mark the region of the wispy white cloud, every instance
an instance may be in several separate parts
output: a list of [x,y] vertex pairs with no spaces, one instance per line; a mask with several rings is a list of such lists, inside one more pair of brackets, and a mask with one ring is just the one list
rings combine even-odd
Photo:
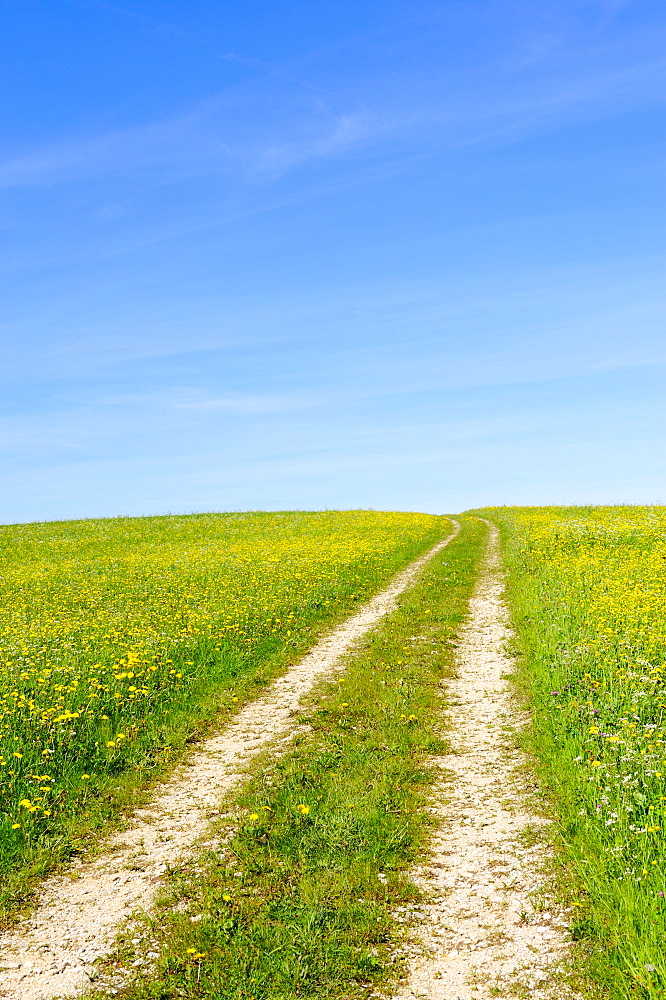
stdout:
[[[209,49],[215,44],[211,38],[191,30],[186,30],[170,21],[151,16],[142,11],[101,0],[66,0],[70,5],[85,9],[98,11],[133,22],[142,28],[146,34],[178,41],[195,47]],[[264,70],[275,67],[264,60],[231,51],[214,52],[217,59],[252,68]]]
[[176,408],[198,412],[215,412],[250,416],[292,412],[310,408],[328,401],[320,395],[310,395],[281,393],[283,394],[230,395],[217,398],[207,398],[183,402],[175,403]]
[[200,390],[173,387],[144,392],[126,392],[101,395],[95,402],[97,406],[142,409],[162,409],[204,414],[214,413],[244,416],[266,415],[293,412],[328,403],[337,398],[336,394],[328,391],[314,393],[292,392],[270,393],[229,393],[222,395],[207,395]]
[[192,32],[186,31],[170,22],[149,16],[143,12],[103,0],[66,0],[72,5],[80,8],[99,11],[132,21],[142,26],[149,34],[166,36],[189,42],[201,42]]
[[[227,108],[224,96],[219,95],[197,105],[187,114],[172,119],[109,132],[95,137],[56,142],[27,153],[0,161],[0,188],[54,184],[88,179],[113,174],[147,173],[153,180],[168,180],[198,173],[274,178],[307,161],[337,157],[353,148],[404,128],[409,121],[356,112],[337,114],[301,110],[300,119],[291,126],[291,134],[284,128],[277,129],[281,138],[272,138],[268,129],[260,123],[253,129],[236,121],[238,111],[230,100]],[[225,110],[231,114],[225,121]]]
[[509,66],[485,67],[477,77],[461,78],[445,74],[423,81],[415,74],[390,78],[383,94],[381,79],[367,81],[366,89],[352,97],[336,97],[329,107],[324,100],[304,97],[308,87],[268,74],[263,78],[213,96],[192,106],[186,114],[93,136],[67,139],[0,160],[0,187],[53,184],[142,172],[157,182],[205,173],[241,179],[271,181],[307,163],[342,158],[363,149],[392,143],[396,153],[405,138],[414,154],[414,139],[425,150],[436,147],[439,152],[470,144],[497,142],[552,126],[559,120],[601,116],[620,108],[663,101],[661,86],[666,60],[642,58],[614,66],[611,53],[595,53],[596,65],[574,69],[557,63],[544,65],[532,78]]
[[329,157],[336,157],[347,152],[365,142],[375,141],[383,135],[405,127],[406,121],[392,122],[373,121],[369,115],[361,113],[343,115],[333,120],[325,131],[307,140],[287,142],[276,141],[258,150],[251,168],[253,173],[264,176],[276,176],[309,161]]
[[32,152],[0,161],[0,187],[26,186],[67,182],[116,173],[151,170],[168,165],[182,172],[183,168],[190,172],[205,162],[210,170],[227,162],[233,150],[218,137],[199,133],[194,126],[201,116],[201,107],[189,114],[166,121],[112,131],[96,137],[62,141],[50,144]]

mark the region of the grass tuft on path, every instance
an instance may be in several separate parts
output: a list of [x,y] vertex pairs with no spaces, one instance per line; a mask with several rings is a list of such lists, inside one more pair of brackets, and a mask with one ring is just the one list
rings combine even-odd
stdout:
[[251,779],[229,804],[237,826],[227,843],[169,874],[165,896],[155,914],[130,930],[117,955],[103,970],[103,982],[144,958],[149,966],[118,991],[119,1000],[152,1000],[181,997],[239,1000],[247,998],[356,998],[397,979],[402,966],[397,954],[402,932],[398,912],[419,896],[407,874],[427,846],[431,824],[426,802],[434,775],[428,758],[445,750],[441,732],[442,682],[448,676],[452,659],[451,638],[465,613],[487,529],[477,521],[464,517],[461,535],[427,565],[415,586],[400,597],[399,606],[348,660],[347,673],[321,687],[300,722],[308,724],[287,754],[276,761],[268,756],[254,768]]

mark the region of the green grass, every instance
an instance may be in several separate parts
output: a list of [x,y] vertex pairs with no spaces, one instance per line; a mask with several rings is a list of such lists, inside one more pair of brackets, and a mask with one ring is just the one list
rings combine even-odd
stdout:
[[427,515],[354,511],[310,513],[297,512],[201,515],[4,526],[0,532],[0,914],[6,915],[27,900],[37,880],[75,853],[88,850],[173,767],[186,745],[220,724],[314,642],[325,627],[345,617],[399,569],[441,537],[448,525],[444,519]]
[[434,778],[428,758],[444,749],[441,731],[442,683],[449,673],[452,656],[450,640],[462,618],[475,580],[486,529],[473,519],[463,518],[462,535],[428,565],[416,586],[401,597],[399,607],[348,660],[348,670],[338,680],[323,685],[305,712],[310,728],[278,762],[268,756],[255,767],[252,778],[227,805],[235,816],[228,843],[168,874],[165,895],[153,916],[131,932],[102,972],[102,980],[137,958],[131,938],[143,937],[139,953],[160,952],[151,969],[140,972],[117,995],[124,1000],[189,997],[235,1000],[242,998],[356,998],[395,980],[402,967],[394,952],[402,934],[394,908],[412,904],[419,896],[407,874],[427,845],[432,823],[424,803]]
[[666,964],[663,947],[666,925],[666,702],[663,679],[666,656],[666,581],[664,573],[665,508],[496,508],[480,512],[501,526],[504,556],[509,572],[508,590],[520,654],[517,684],[532,713],[532,727],[527,737],[541,785],[553,805],[553,837],[559,861],[559,887],[563,900],[573,907],[572,933],[579,945],[575,952],[582,993],[596,999],[655,1000],[666,996]]

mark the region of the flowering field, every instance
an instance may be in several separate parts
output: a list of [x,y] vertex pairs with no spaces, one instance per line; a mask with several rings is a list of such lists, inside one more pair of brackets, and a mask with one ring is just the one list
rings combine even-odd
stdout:
[[495,508],[484,513],[501,526],[510,574],[509,594],[525,659],[522,678],[533,705],[535,747],[546,783],[556,800],[562,849],[576,873],[573,903],[576,911],[575,936],[586,942],[591,975],[615,997],[663,997],[666,993],[666,962],[662,951],[666,924],[666,624],[666,507],[590,507],[586,508]]
[[78,826],[92,825],[113,807],[114,783],[148,776],[202,721],[242,702],[253,680],[265,679],[312,640],[317,632],[378,588],[388,576],[443,535],[445,520],[427,515],[366,512],[179,515],[0,527],[0,871],[5,876],[27,865],[36,876],[70,848]]

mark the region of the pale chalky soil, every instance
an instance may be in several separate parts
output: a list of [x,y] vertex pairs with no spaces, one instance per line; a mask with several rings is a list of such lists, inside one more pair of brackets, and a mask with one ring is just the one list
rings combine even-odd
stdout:
[[456,536],[460,528],[456,525],[453,533],[395,577],[388,587],[317,645],[295,666],[270,686],[263,697],[247,705],[221,735],[205,742],[171,778],[148,808],[136,811],[127,830],[110,842],[108,851],[96,861],[72,866],[65,875],[44,882],[36,912],[13,930],[0,936],[0,997],[18,1000],[43,1000],[72,996],[90,985],[95,960],[108,952],[121,925],[133,912],[149,908],[167,865],[176,865],[205,833],[226,792],[241,781],[251,758],[281,737],[285,746],[295,729],[300,700],[320,679],[343,668],[341,657],[386,614],[394,609],[397,596],[413,583],[421,567]]
[[432,808],[442,820],[427,867],[419,870],[415,879],[425,893],[426,902],[405,917],[416,920],[421,946],[413,949],[408,980],[395,1000],[484,1000],[515,995],[544,1000],[574,997],[561,980],[561,963],[567,952],[566,917],[561,913],[536,910],[532,895],[543,886],[544,847],[527,845],[525,831],[545,822],[530,809],[524,756],[516,750],[509,731],[526,723],[516,710],[504,675],[513,667],[503,648],[510,635],[499,560],[499,532],[491,526],[485,564],[469,609],[469,617],[458,638],[455,677],[448,686],[449,704],[446,733],[453,752],[438,761],[444,779],[437,790],[441,800]]

